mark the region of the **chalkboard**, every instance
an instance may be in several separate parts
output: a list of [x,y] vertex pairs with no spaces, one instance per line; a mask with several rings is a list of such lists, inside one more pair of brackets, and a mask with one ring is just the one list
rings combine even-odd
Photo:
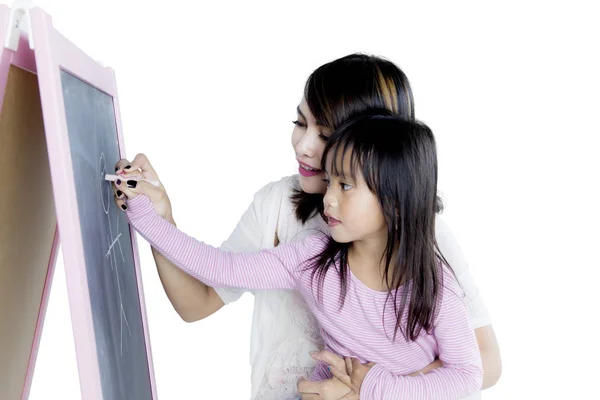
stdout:
[[103,399],[110,400],[147,400],[152,398],[146,346],[129,225],[123,212],[118,210],[113,200],[113,192],[109,182],[104,180],[105,173],[114,173],[114,165],[119,159],[118,139],[113,98],[65,71],[61,71],[61,81],[74,180],[84,254],[87,276]]

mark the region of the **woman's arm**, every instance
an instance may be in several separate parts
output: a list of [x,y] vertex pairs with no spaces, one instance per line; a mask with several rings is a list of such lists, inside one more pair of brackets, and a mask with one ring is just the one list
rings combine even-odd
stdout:
[[499,348],[492,325],[488,325],[477,329],[476,328],[475,332],[481,355],[484,372],[484,377],[482,387],[482,389],[486,389],[495,385],[498,381],[502,372],[502,366]]
[[[187,322],[195,321],[210,315],[223,306],[223,302],[213,289],[182,271],[153,248],[152,252],[160,279],[166,294],[173,307],[182,319]],[[115,166],[115,172],[121,176],[119,184],[113,184],[116,205],[121,210],[127,210],[126,181],[132,178],[143,178],[160,181],[156,172],[147,158],[144,154],[137,154],[132,162],[125,159],[120,160]],[[170,200],[162,183],[157,187],[139,181],[135,192],[146,195],[152,202],[157,213],[175,226]]]
[[[274,198],[278,198],[280,186],[280,181],[269,183],[256,192],[252,202],[245,211],[229,237],[221,244],[220,248],[227,251],[236,253],[247,252],[245,253],[255,252],[261,249],[263,245],[263,238],[269,209]],[[186,282],[190,279],[201,284],[197,286],[192,283],[183,304],[188,311],[189,322],[197,321],[211,315],[225,305],[236,301],[249,290],[244,288],[222,287],[211,287],[203,284],[195,278],[190,276],[171,263],[154,248],[152,252],[167,263],[169,268],[176,270],[176,273],[185,275]],[[183,293],[176,294],[181,298]],[[200,296],[196,301],[195,296]]]
[[438,216],[436,220],[436,237],[439,249],[452,268],[457,280],[465,294],[471,317],[471,322],[474,329],[481,355],[484,372],[484,377],[482,389],[486,389],[492,386],[499,380],[502,369],[499,347],[492,327],[489,313],[482,299],[478,288],[475,284],[464,254],[453,233],[444,221]]
[[[181,270],[166,258],[157,249],[151,248],[161,282],[166,294],[175,310],[184,321],[191,322],[198,321],[211,315],[226,304],[238,300],[246,290],[237,288],[212,288]],[[277,181],[264,186],[255,195],[253,201],[245,212],[234,230],[226,241],[222,243],[221,248],[234,252],[250,252],[259,250],[261,245],[262,233],[261,209],[266,201],[271,198],[277,187]],[[170,200],[162,184],[157,187],[139,182],[134,191],[146,195],[152,202],[157,213],[175,226]],[[146,156],[139,153],[131,163],[125,159],[118,162],[115,167],[116,171],[123,177],[125,183],[128,177],[141,177],[160,181],[154,169]],[[122,193],[128,189],[124,183],[120,186],[113,186],[117,205],[121,210],[126,204],[127,197]]]
[[[152,252],[162,285],[169,300],[180,317],[186,322],[194,322],[205,318],[211,315],[223,307],[224,302],[214,288],[206,285],[197,279],[181,270],[161,254],[158,250],[153,247]],[[170,221],[175,225],[174,221]]]

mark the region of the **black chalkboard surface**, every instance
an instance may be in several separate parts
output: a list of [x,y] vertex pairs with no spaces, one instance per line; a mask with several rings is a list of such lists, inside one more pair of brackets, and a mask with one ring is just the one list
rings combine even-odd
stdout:
[[113,200],[113,191],[103,175],[114,172],[114,165],[119,159],[119,148],[113,98],[65,71],[61,71],[61,81],[74,180],[85,262],[87,275],[103,400],[146,400],[152,398],[147,356],[132,245],[128,222]]

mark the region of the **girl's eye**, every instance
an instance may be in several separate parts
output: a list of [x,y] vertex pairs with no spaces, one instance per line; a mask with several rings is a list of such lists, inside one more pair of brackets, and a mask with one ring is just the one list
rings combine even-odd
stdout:
[[330,183],[329,179],[325,178],[321,180],[326,183],[327,188],[329,188],[330,184]]
[[341,185],[343,191],[347,191],[351,189],[352,187],[352,185],[343,183]]
[[328,136],[324,135],[323,133],[319,133],[319,138],[323,140],[324,141],[328,141]]
[[294,125],[301,127],[306,128],[306,124],[305,124],[302,122],[298,120],[294,120],[296,121],[292,121]]

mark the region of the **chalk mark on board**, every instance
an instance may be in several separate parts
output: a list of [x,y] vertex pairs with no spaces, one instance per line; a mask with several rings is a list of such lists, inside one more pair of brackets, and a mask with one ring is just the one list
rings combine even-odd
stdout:
[[106,191],[106,197],[102,194],[102,203],[104,212],[107,217],[109,232],[106,239],[108,247],[105,257],[109,259],[111,270],[115,272],[115,276],[119,295],[120,315],[120,347],[121,357],[123,354],[123,333],[124,323],[130,337],[131,337],[131,332],[123,304],[120,282],[119,275],[119,266],[115,249],[117,246],[120,251],[122,261],[125,261],[120,241],[122,233],[118,232],[119,226],[119,221],[120,213],[117,213],[116,228],[117,226],[116,238],[114,234],[109,213],[111,201],[111,197],[113,196],[112,188],[108,184],[107,186],[103,176],[106,174],[106,162],[103,152],[100,156],[99,166],[100,176],[100,184],[101,188],[108,187]]
[[111,251],[115,244],[119,242],[119,238],[120,238],[122,234],[120,232],[118,235],[109,246],[109,248],[105,256],[106,257],[108,258],[111,253]]

